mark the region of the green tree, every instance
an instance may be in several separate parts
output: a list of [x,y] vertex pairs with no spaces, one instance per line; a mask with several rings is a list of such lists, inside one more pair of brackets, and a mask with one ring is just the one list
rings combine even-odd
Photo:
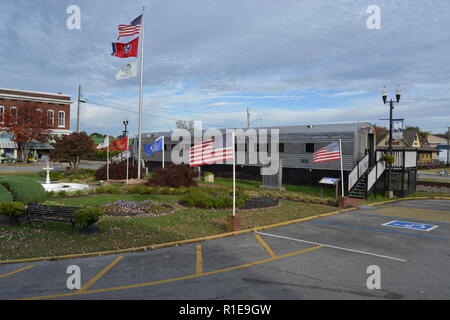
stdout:
[[85,133],[73,133],[69,135],[65,135],[60,138],[56,138],[56,140],[53,145],[55,149],[51,151],[50,155],[50,159],[53,161],[68,162],[70,166],[70,170],[74,171],[78,168],[81,158],[85,157],[89,157],[95,155],[95,146],[91,138]]

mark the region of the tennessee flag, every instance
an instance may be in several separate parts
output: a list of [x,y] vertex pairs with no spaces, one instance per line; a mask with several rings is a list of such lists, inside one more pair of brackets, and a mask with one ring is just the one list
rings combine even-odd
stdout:
[[117,139],[112,141],[113,144],[116,148],[116,150],[123,151],[127,150],[128,142],[128,137],[123,137],[125,138]]
[[131,41],[127,43],[121,43],[117,42],[113,43],[112,44],[113,51],[111,55],[121,58],[138,57],[139,37],[137,37]]

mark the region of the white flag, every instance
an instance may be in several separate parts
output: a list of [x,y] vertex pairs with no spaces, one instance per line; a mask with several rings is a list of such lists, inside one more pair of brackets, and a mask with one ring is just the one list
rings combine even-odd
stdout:
[[117,80],[128,79],[126,78],[136,77],[137,75],[137,61],[135,60],[125,65],[117,72],[116,77]]
[[97,147],[95,148],[100,149],[107,148],[109,145],[109,136],[107,136],[101,144],[97,145]]

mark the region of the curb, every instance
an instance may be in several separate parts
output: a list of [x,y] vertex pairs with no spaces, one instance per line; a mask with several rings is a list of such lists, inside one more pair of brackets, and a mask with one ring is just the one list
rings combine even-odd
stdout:
[[[0,261],[0,265],[5,264],[27,263],[31,262],[50,261],[62,260],[100,256],[128,253],[145,251],[174,246],[183,245],[198,242],[223,238],[268,229],[311,220],[347,212],[356,210],[356,207],[352,207],[333,211],[313,216],[286,221],[269,225],[262,226],[236,231],[213,235],[196,238],[165,243],[132,248],[95,252],[76,254],[59,256],[43,257],[24,259],[6,260]],[[368,204],[368,206],[374,206],[389,203],[401,201],[421,199],[443,199],[450,200],[450,197],[410,197],[391,200]]]

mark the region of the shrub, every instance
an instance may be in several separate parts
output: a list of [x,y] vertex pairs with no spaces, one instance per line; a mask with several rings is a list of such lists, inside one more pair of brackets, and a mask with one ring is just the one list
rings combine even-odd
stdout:
[[4,186],[8,191],[12,193],[14,201],[22,202],[26,204],[31,203],[36,203],[42,201],[46,199],[47,195],[44,189],[41,184],[34,179],[29,177],[12,176],[10,177],[5,177],[0,179],[0,184]]
[[13,201],[13,195],[2,185],[0,185],[0,202],[11,201]]
[[[209,189],[203,188],[201,189],[192,189],[184,196],[182,198],[180,202],[183,205],[189,207],[197,207],[209,209],[215,209],[232,208],[233,203],[232,192],[228,189]],[[245,201],[250,197],[242,191],[244,190],[238,189],[236,191],[236,207],[238,208],[243,206]]]
[[108,184],[106,184],[95,188],[95,192],[98,193],[104,193],[117,194],[121,194],[123,191],[121,187],[115,186]]
[[[118,163],[113,163],[109,165],[109,178],[115,180],[126,180],[126,161]],[[138,172],[138,166],[134,162],[130,161],[128,171],[128,179],[137,178]],[[95,176],[97,180],[107,180],[107,168],[106,164],[100,168],[95,172]],[[144,173],[146,169],[142,168],[141,173],[141,178],[143,178]]]
[[3,214],[11,217],[12,218],[16,218],[24,213],[24,207],[23,203],[19,202],[15,202],[9,201],[8,202],[4,202],[0,203],[0,214]]
[[84,226],[91,225],[97,222],[99,218],[103,215],[104,210],[100,208],[94,207],[88,207],[90,208],[85,208],[77,210],[74,214],[76,223],[77,223]]
[[148,179],[145,185],[150,186],[157,186],[177,188],[182,187],[196,186],[197,184],[194,180],[195,174],[193,170],[189,166],[185,165],[179,165],[171,164],[164,169],[160,168],[154,169],[152,177]]

